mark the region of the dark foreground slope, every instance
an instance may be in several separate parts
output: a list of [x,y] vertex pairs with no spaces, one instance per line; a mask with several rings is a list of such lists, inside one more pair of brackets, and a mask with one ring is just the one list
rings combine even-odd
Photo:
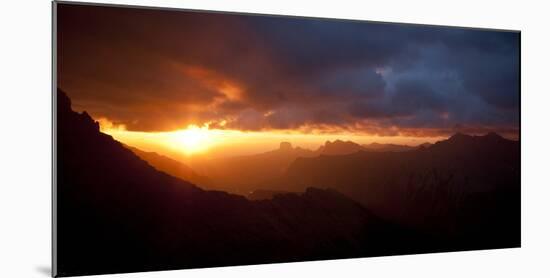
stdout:
[[99,132],[98,125],[86,112],[79,114],[71,110],[69,97],[58,92],[57,111],[57,204],[56,243],[57,264],[54,268],[55,273],[60,276],[234,265],[324,259],[434,251],[423,238],[385,223],[357,203],[332,190],[308,189],[304,194],[281,194],[271,200],[251,201],[239,196],[217,191],[205,191],[187,182],[158,171],[109,136]]
[[341,156],[321,156],[313,158],[299,158],[289,168],[284,178],[278,181],[277,190],[297,191],[308,186],[335,189],[358,201],[375,214],[389,220],[429,234],[444,241],[449,248],[458,249],[472,249],[514,247],[520,246],[520,157],[519,142],[506,139],[493,133],[482,136],[472,136],[457,134],[448,139],[429,146],[406,152],[362,152]]

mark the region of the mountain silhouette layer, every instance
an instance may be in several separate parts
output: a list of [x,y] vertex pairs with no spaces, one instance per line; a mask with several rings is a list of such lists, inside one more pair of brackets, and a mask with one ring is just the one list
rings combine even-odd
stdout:
[[251,192],[247,195],[246,196],[247,199],[254,200],[266,200],[273,199],[274,197],[278,195],[290,193],[290,192],[285,191],[267,190],[262,189],[258,189]]
[[[351,141],[334,140],[336,141],[327,141],[316,150],[311,150],[298,147],[294,147],[288,142],[281,142],[279,149],[258,154],[221,158],[210,160],[197,161],[192,165],[193,169],[210,179],[213,188],[240,194],[245,196],[257,190],[277,190],[269,188],[275,179],[279,179],[286,171],[289,166],[297,159],[303,157],[316,157],[322,155],[343,155],[350,154],[362,151],[377,152],[401,152],[413,150],[419,147],[393,144],[384,144],[374,143],[367,145],[361,145]],[[152,166],[157,162],[151,159]],[[147,160],[147,157],[141,157]]]
[[328,141],[317,150],[318,154],[329,155],[342,155],[349,154],[364,150],[364,147],[354,142],[350,141],[335,140],[334,142]]
[[331,189],[308,188],[301,194],[277,194],[270,200],[250,201],[243,197],[219,191],[206,191],[188,182],[157,170],[110,136],[100,132],[98,124],[86,113],[72,112],[70,100],[65,93],[57,91],[57,117],[56,234],[55,248],[57,264],[54,269],[57,276],[65,276],[251,264],[414,253],[446,250],[425,236],[380,219],[360,204]]
[[[406,146],[408,145],[389,144],[371,143],[372,144],[362,145],[365,151],[387,152],[401,152],[414,150],[415,149],[419,147]],[[429,143],[425,143],[419,146],[420,147],[424,147],[429,146]]]
[[279,190],[297,191],[310,186],[335,189],[358,201],[374,213],[383,218],[430,234],[446,242],[450,245],[476,249],[484,248],[515,247],[520,246],[520,155],[519,142],[506,139],[494,133],[483,136],[471,136],[463,134],[456,134],[447,139],[431,145],[424,145],[412,151],[400,152],[372,152],[362,151],[347,155],[335,156],[322,155],[317,157],[295,159],[284,176],[270,186]]
[[314,151],[298,147],[293,147],[289,142],[282,142],[279,148],[271,151],[252,155],[247,155],[221,158],[203,161],[196,161],[192,166],[196,171],[212,180],[213,187],[222,190],[240,194],[244,196],[257,189],[261,189],[263,184],[284,174],[288,167],[296,158],[303,157],[311,157],[319,154]]
[[197,173],[192,169],[188,166],[181,162],[159,154],[155,152],[149,152],[141,150],[137,148],[125,145],[125,147],[129,149],[142,159],[148,162],[152,166],[157,169],[175,177],[188,181],[204,189],[212,189],[212,181],[208,178]]
[[[394,144],[389,144],[373,143],[361,145],[352,141],[334,140],[336,141],[328,141],[315,152],[319,155],[345,155],[354,153],[362,151],[373,152],[402,152],[414,150],[418,148],[413,146]],[[420,145],[423,146],[427,146],[428,143]]]

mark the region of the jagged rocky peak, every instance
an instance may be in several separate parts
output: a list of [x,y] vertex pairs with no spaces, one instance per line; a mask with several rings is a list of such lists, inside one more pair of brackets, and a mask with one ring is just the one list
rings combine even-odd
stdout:
[[99,123],[96,121],[85,111],[81,113],[74,112],[72,109],[72,101],[68,96],[63,90],[58,88],[57,93],[57,116],[60,123],[68,123],[75,126],[78,130],[82,131],[87,130],[94,132],[99,131],[100,129]]

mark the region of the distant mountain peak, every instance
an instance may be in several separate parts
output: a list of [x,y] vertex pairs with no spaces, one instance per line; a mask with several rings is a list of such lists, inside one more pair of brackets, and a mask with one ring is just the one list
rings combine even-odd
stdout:
[[337,140],[330,142],[332,141],[326,141],[324,145],[320,146],[318,152],[322,154],[331,155],[337,155],[348,154],[364,150],[364,148],[360,145],[354,142],[350,141],[345,141],[338,139]]
[[293,147],[291,143],[289,142],[281,142],[279,148],[281,150],[285,151],[289,151],[293,149]]
[[453,141],[469,139],[470,139],[474,137],[460,132],[458,132],[452,135],[452,136],[448,138],[448,140]]
[[451,136],[448,140],[451,141],[473,140],[477,138],[482,139],[495,139],[500,140],[504,139],[505,141],[505,138],[495,132],[490,132],[484,135],[479,136],[469,135],[462,133],[458,132]]
[[486,148],[490,147],[499,146],[519,143],[516,141],[507,139],[498,134],[494,132],[490,132],[482,136],[474,135],[469,135],[461,133],[457,133],[453,135],[447,139],[435,143],[434,146],[446,148],[449,150],[460,150],[474,146]]
[[331,141],[329,140],[325,142],[325,145],[360,145],[352,141],[346,140],[348,141],[340,140],[342,139],[337,139],[333,141]]
[[495,132],[490,132],[485,135],[483,136],[487,138],[503,139],[505,138]]

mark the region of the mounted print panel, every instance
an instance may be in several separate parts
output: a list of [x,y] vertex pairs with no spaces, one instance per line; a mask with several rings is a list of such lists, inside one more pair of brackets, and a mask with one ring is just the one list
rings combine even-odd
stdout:
[[520,247],[520,32],[512,31],[328,19],[54,2],[54,115],[55,123],[54,158],[54,276],[67,276],[227,266]]

